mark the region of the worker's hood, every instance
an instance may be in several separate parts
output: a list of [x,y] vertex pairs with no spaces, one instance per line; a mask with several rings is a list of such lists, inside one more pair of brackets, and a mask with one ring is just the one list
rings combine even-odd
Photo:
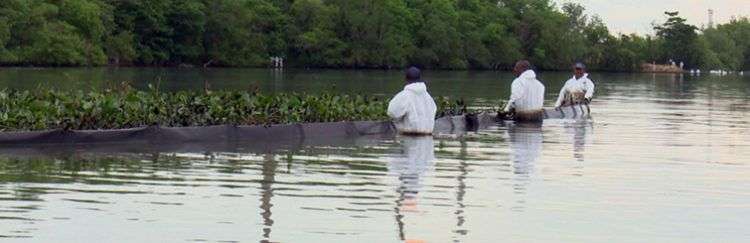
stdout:
[[519,77],[519,78],[524,79],[536,79],[536,75],[534,71],[532,70],[526,70],[528,71],[524,71]]
[[427,88],[424,82],[414,82],[416,83],[412,83],[405,86],[404,89],[405,90],[412,92],[416,94],[422,94],[427,92]]

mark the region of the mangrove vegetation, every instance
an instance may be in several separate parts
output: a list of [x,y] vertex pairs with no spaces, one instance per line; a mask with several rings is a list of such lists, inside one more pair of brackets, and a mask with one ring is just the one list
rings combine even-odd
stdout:
[[584,61],[595,70],[628,71],[639,70],[642,63],[684,62],[687,68],[742,70],[750,69],[750,20],[741,17],[724,24],[701,29],[688,23],[675,12],[667,12],[668,21],[657,25],[653,36],[611,33],[599,16],[586,14],[583,6],[575,3],[556,4],[550,0],[216,0],[2,0],[0,4],[0,65],[41,66],[98,66],[102,65],[263,67],[270,65],[270,57],[283,57],[287,66],[338,68],[397,68],[409,65],[440,69],[507,69],[519,58],[529,58],[538,68],[550,70],[567,69],[572,61]]

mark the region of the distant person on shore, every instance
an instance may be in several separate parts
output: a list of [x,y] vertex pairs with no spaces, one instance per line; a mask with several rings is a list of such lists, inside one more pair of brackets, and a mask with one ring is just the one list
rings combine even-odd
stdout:
[[411,67],[407,69],[405,77],[407,83],[403,91],[400,92],[390,101],[387,112],[388,116],[392,118],[399,133],[409,135],[429,135],[433,133],[434,123],[437,108],[433,99],[427,91],[425,83],[421,78],[421,71],[415,67]]
[[544,99],[545,87],[540,81],[536,79],[536,74],[531,68],[530,62],[526,60],[521,60],[516,63],[512,72],[518,77],[512,82],[511,89],[511,95],[505,110],[507,113],[512,113],[516,120],[521,121],[531,121],[540,122],[543,118],[543,110],[542,110]]
[[588,74],[586,71],[586,66],[582,63],[579,62],[574,64],[573,68],[574,72],[574,76],[565,82],[564,86],[560,91],[558,98],[555,104],[555,108],[561,108],[559,107],[583,103],[589,103],[593,96],[595,87],[594,83],[588,78]]

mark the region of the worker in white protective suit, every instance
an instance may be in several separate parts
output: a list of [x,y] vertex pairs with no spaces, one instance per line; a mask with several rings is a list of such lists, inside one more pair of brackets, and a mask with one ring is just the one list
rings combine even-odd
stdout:
[[403,91],[400,92],[390,101],[387,112],[388,116],[392,118],[399,133],[410,135],[431,135],[433,131],[436,112],[437,108],[433,99],[427,91],[425,83],[421,78],[421,71],[415,67],[410,67],[406,72],[406,85]]
[[512,113],[515,120],[520,121],[526,121],[541,122],[543,119],[543,107],[545,87],[540,81],[536,79],[536,73],[531,69],[531,65],[527,60],[522,60],[517,62],[512,72],[518,77],[512,82],[511,89],[511,95],[505,110],[506,113]]
[[595,85],[588,77],[588,73],[586,73],[586,68],[584,64],[579,62],[574,65],[574,75],[571,79],[567,80],[563,87],[560,91],[559,96],[555,104],[555,108],[559,108],[563,106],[567,106],[584,103],[588,104],[593,97]]

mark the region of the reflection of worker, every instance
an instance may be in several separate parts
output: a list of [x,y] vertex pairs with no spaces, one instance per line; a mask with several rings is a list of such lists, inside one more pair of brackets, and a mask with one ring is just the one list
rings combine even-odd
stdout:
[[508,130],[510,144],[510,148],[512,153],[511,158],[514,177],[514,189],[518,192],[523,192],[533,170],[535,161],[541,155],[543,141],[542,128],[541,123],[517,123],[511,125]]
[[406,72],[406,80],[407,84],[404,88],[404,90],[400,92],[390,101],[387,112],[388,116],[395,120],[395,125],[398,131],[403,134],[419,134],[423,135],[432,134],[434,126],[434,121],[437,108],[433,99],[427,91],[427,87],[421,77],[421,71],[415,67],[411,67]]
[[434,142],[432,136],[422,136],[420,137],[400,137],[399,139],[403,148],[403,152],[402,156],[395,158],[389,165],[389,171],[398,175],[401,183],[399,189],[402,193],[404,200],[411,201],[415,199],[420,187],[420,176],[426,171],[431,168],[434,158]]
[[555,104],[556,109],[562,106],[566,106],[583,103],[588,103],[593,96],[595,87],[593,82],[588,77],[588,72],[587,74],[585,65],[579,62],[574,65],[574,75],[571,79],[567,80],[563,87],[560,91],[559,96]]
[[512,82],[511,89],[511,95],[504,112],[513,112],[516,120],[525,121],[541,121],[543,117],[543,112],[542,108],[544,100],[545,87],[540,81],[536,79],[536,73],[531,69],[531,65],[527,60],[522,60],[517,62],[512,72],[518,77]]
[[568,124],[564,127],[566,132],[573,136],[573,147],[574,157],[579,161],[584,161],[584,152],[587,141],[587,133],[590,133],[593,128],[590,120],[577,120],[576,122]]
[[406,241],[419,242],[405,237],[403,217],[405,212],[415,212],[417,209],[417,195],[421,188],[421,177],[424,173],[432,168],[434,159],[434,142],[432,136],[421,136],[419,137],[403,137],[399,138],[403,149],[403,154],[391,160],[388,166],[390,172],[398,176],[400,184],[396,190],[399,195],[395,208],[397,224],[399,228],[399,238]]

